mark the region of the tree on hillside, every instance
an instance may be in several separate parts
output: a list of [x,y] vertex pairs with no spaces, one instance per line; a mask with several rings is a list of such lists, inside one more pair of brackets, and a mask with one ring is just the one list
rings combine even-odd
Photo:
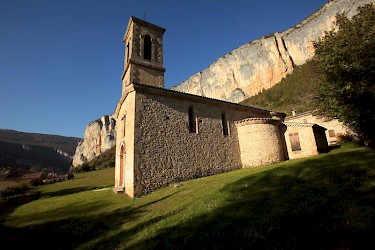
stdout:
[[315,55],[314,60],[317,64],[324,77],[323,81],[320,85],[320,91],[318,100],[321,111],[325,114],[336,115],[347,125],[357,132],[367,145],[371,146],[375,146],[375,5],[368,4],[359,8],[356,15],[349,19],[342,14],[336,16],[339,29],[328,33],[321,39],[314,44],[315,50]]

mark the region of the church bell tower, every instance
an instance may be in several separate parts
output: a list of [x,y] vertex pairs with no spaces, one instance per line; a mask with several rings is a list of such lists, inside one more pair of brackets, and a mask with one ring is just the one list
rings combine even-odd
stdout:
[[124,93],[126,86],[133,83],[147,85],[157,87],[164,88],[164,75],[165,69],[163,65],[163,36],[165,29],[145,21],[132,16],[129,20],[125,35],[123,40],[125,44],[125,51],[124,70],[122,76],[122,93]]

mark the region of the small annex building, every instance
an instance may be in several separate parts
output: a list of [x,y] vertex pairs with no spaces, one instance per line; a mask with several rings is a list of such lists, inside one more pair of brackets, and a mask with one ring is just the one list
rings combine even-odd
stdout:
[[325,132],[327,129],[319,125],[310,123],[299,123],[285,122],[287,129],[287,133],[285,133],[288,156],[289,159],[294,159],[306,157],[314,155],[328,151],[328,144]]
[[328,145],[332,145],[337,143],[340,139],[341,136],[354,135],[354,132],[352,131],[340,121],[335,117],[327,117],[315,115],[316,111],[310,111],[298,113],[294,110],[292,112],[293,115],[285,118],[285,122],[290,123],[300,123],[307,124],[307,123],[320,125],[322,127],[326,128],[325,134],[326,134]]
[[[125,46],[125,62],[122,77],[122,95],[115,109],[115,116],[117,129],[116,136],[115,191],[125,193],[131,197],[138,197],[175,182],[217,174],[242,168],[253,167],[287,160],[295,155],[306,156],[317,154],[328,143],[318,134],[325,133],[318,125],[305,126],[289,125],[284,124],[285,114],[180,92],[164,89],[163,36],[165,29],[135,17],[130,17],[124,38]],[[300,148],[293,148],[295,139],[286,136],[290,133],[299,136]],[[310,143],[304,143],[306,139]]]

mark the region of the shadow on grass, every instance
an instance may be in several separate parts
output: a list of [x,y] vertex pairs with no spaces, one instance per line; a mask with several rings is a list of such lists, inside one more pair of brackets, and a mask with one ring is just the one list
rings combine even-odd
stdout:
[[27,193],[22,193],[18,195],[12,196],[5,199],[1,199],[0,202],[0,209],[1,207],[0,216],[0,222],[2,222],[6,215],[13,212],[16,208],[22,205],[32,201],[40,198],[40,193],[38,192],[31,192]]
[[54,221],[22,228],[9,227],[5,225],[1,225],[0,231],[1,235],[0,238],[2,243],[17,249],[73,249],[86,242],[98,237],[100,237],[115,227],[116,221],[124,223],[136,218],[143,211],[127,208],[115,211],[116,215],[116,218],[108,214],[97,216],[92,216],[88,217],[84,216],[78,217],[71,217],[68,219]]
[[71,188],[63,189],[58,191],[44,192],[43,193],[41,196],[42,197],[55,197],[67,195],[73,194],[86,191],[89,190],[93,190],[97,188],[96,186],[89,187],[85,186],[86,187],[81,187]]
[[[124,242],[127,242],[127,239],[131,239],[134,235],[140,232],[154,224],[158,223],[158,222],[178,213],[182,210],[182,208],[174,211],[170,213],[151,218],[141,223],[136,224],[131,228],[127,230],[120,230],[116,233],[109,237],[105,237],[104,239],[98,241],[90,246],[90,249],[111,249],[115,248],[116,250],[119,245],[124,245]],[[160,202],[169,198],[182,191],[177,191],[172,194],[168,195],[156,200],[154,200],[141,206],[137,207],[136,211],[141,211],[143,212],[145,208],[153,204]],[[117,213],[113,213],[114,214],[110,215],[117,219]],[[121,221],[121,225],[125,222]],[[132,220],[127,220],[130,221]]]
[[334,145],[329,145],[325,151],[325,153],[331,152],[331,151],[339,148],[342,146],[339,144],[332,144]]
[[232,198],[220,208],[214,211],[192,219],[184,224],[162,230],[154,237],[129,248],[134,249],[266,249],[372,249],[375,244],[375,156],[374,152],[367,150],[353,152],[330,154],[314,159],[285,164],[285,166],[248,176],[225,187],[221,192],[229,192]]
[[95,187],[83,187],[81,188],[71,188],[53,192],[40,193],[37,189],[33,188],[23,191],[16,195],[13,195],[9,197],[0,199],[0,205],[1,209],[0,214],[0,223],[2,223],[7,214],[12,213],[16,208],[21,206],[32,201],[42,198],[47,198],[67,195],[86,191],[95,189]]
[[[113,249],[119,243],[126,241],[126,239],[146,227],[170,216],[169,214],[150,219],[126,231],[120,229],[123,225],[137,219],[138,217],[143,216],[148,207],[152,204],[166,199],[176,194],[177,192],[146,204],[136,207],[130,206],[94,216],[85,216],[85,211],[92,211],[107,205],[99,201],[89,204],[75,204],[71,205],[69,211],[64,208],[50,212],[46,217],[53,217],[53,213],[68,217],[68,219],[56,220],[48,219],[49,222],[21,228],[10,227],[1,223],[0,228],[0,242],[4,245],[11,246],[15,249],[74,249],[95,239],[99,239],[88,248],[93,249]],[[115,232],[117,231],[121,233],[116,233],[112,236],[108,236],[109,232]],[[25,218],[27,222],[33,218]],[[35,217],[41,217],[37,213]]]

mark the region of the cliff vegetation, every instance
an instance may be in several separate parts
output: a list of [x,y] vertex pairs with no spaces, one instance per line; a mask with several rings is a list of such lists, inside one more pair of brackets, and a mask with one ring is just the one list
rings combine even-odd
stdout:
[[299,113],[312,110],[316,108],[316,100],[318,93],[319,85],[322,79],[322,75],[318,71],[315,63],[310,61],[302,66],[296,66],[292,74],[285,77],[281,82],[269,89],[265,90],[261,93],[255,96],[242,101],[240,104],[286,113],[288,116],[292,115],[291,111],[295,110]]
[[73,172],[77,172],[75,173],[81,172],[85,172],[95,170],[99,170],[99,169],[115,167],[115,146],[112,147],[112,148],[102,153],[97,157],[89,161],[75,167],[72,167],[71,170]]

